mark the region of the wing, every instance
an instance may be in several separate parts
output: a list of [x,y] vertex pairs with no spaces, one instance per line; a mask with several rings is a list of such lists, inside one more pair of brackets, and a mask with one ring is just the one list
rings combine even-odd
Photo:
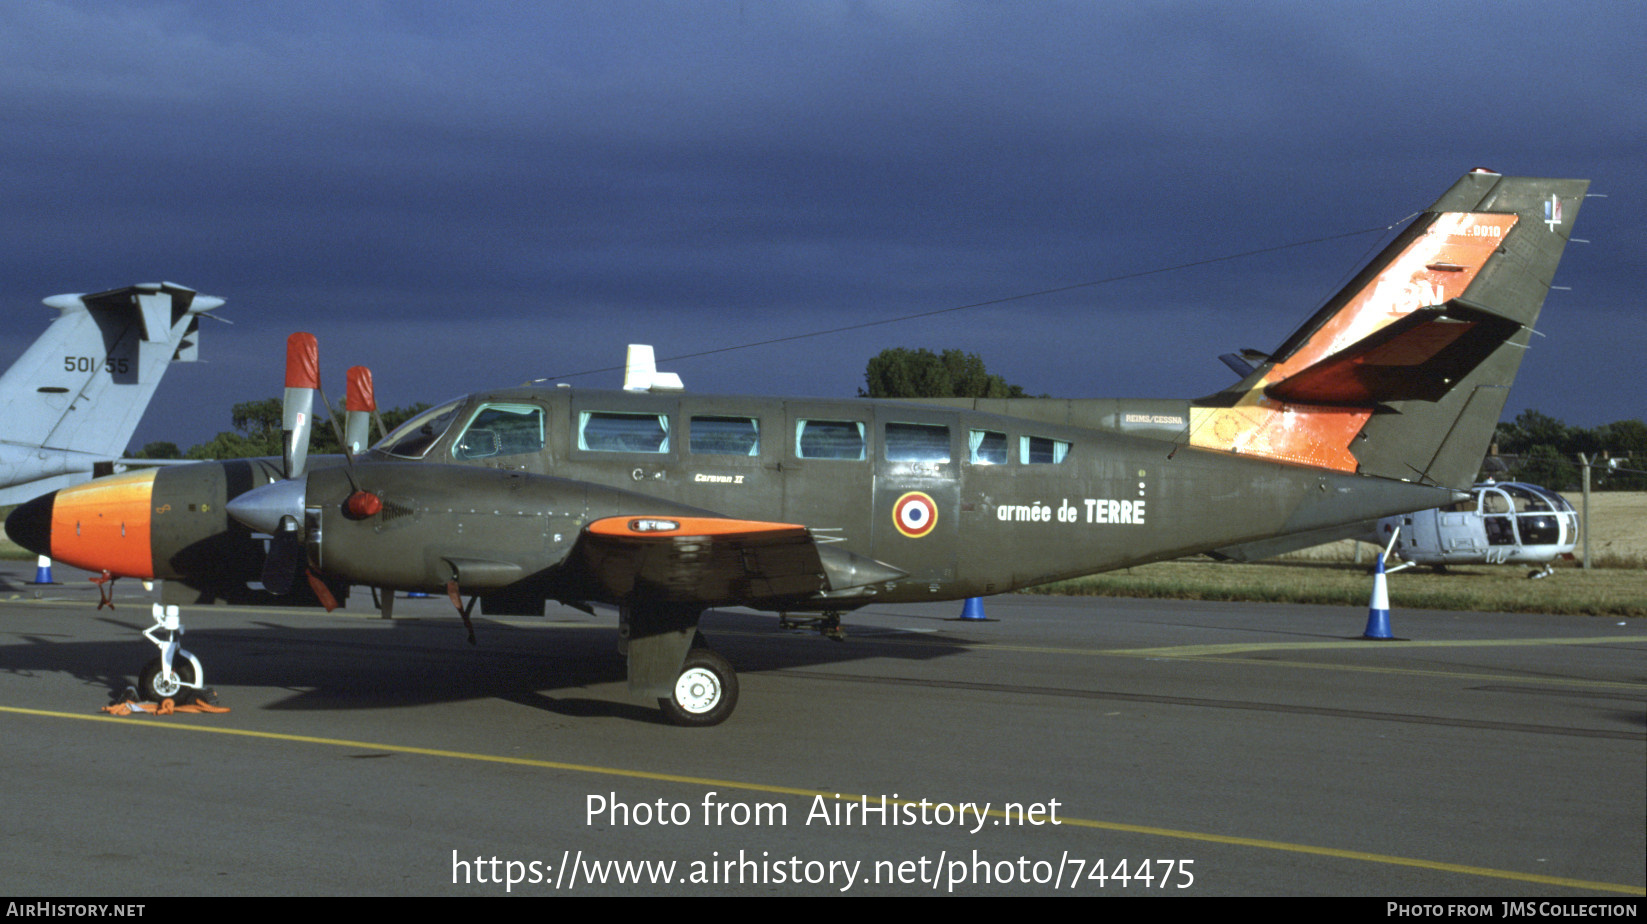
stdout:
[[850,593],[852,589],[905,576],[905,572],[832,546],[820,546],[806,527],[794,524],[703,516],[609,516],[589,522],[573,551],[573,560],[604,597],[612,599],[644,598],[656,602],[700,604],[705,606],[735,604],[774,604]]

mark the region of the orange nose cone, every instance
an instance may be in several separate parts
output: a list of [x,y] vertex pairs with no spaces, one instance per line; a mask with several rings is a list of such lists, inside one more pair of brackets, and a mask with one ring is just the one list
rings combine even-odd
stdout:
[[152,468],[103,478],[56,492],[51,509],[50,556],[73,566],[95,571],[106,570],[116,575],[149,579],[154,576],[151,548],[151,498],[158,469]]

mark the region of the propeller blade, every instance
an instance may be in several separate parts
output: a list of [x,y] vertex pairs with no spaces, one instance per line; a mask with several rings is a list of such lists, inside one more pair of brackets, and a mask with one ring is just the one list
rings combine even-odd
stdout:
[[316,338],[311,333],[299,332],[288,337],[283,416],[283,458],[285,478],[300,477],[304,472],[313,422],[313,405],[315,391],[319,388],[318,349]]
[[348,368],[347,377],[345,440],[345,450],[351,457],[359,454],[368,445],[371,418],[377,409],[370,370],[362,365]]
[[290,591],[299,572],[306,565],[304,545],[299,532],[298,524],[292,517],[284,517],[280,529],[273,534],[262,574],[262,582],[266,590],[277,595],[284,595]]

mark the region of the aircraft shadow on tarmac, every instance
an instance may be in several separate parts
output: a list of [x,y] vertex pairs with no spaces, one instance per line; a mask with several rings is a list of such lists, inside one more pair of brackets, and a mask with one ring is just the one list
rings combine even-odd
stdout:
[[[209,688],[254,687],[291,690],[291,695],[262,707],[273,710],[340,710],[409,707],[470,700],[495,699],[570,716],[608,716],[667,723],[653,704],[630,700],[625,692],[626,662],[617,649],[615,623],[534,625],[476,619],[477,644],[470,647],[458,618],[408,618],[360,626],[278,624],[253,616],[236,626],[205,626],[188,622],[183,646],[202,659]],[[941,632],[903,635],[879,628],[855,638],[850,618],[846,619],[847,642],[835,642],[811,633],[779,630],[773,617],[713,610],[704,617],[704,639],[746,674],[840,663],[875,657],[919,662],[961,653],[970,643]],[[0,673],[26,677],[47,673],[66,673],[87,686],[103,688],[111,701],[136,682],[136,674],[157,652],[138,635],[142,610],[124,603],[118,614],[97,617],[102,623],[132,632],[130,640],[74,641],[46,632],[17,632],[18,642],[0,645]],[[588,696],[584,691],[603,684],[611,687]]]

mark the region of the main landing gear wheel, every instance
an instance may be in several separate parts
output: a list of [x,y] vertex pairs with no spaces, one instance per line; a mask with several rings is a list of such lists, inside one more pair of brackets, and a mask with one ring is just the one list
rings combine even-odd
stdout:
[[173,676],[169,679],[162,679],[162,661],[157,656],[146,665],[140,675],[138,690],[140,698],[144,701],[160,702],[166,699],[173,699],[175,703],[183,690],[187,689],[186,685],[196,681],[193,664],[185,659],[175,659],[172,668]]
[[692,727],[706,727],[716,725],[728,718],[736,706],[739,690],[735,671],[727,660],[710,649],[695,648],[690,651],[676,680],[672,696],[658,699],[662,712],[675,724]]

